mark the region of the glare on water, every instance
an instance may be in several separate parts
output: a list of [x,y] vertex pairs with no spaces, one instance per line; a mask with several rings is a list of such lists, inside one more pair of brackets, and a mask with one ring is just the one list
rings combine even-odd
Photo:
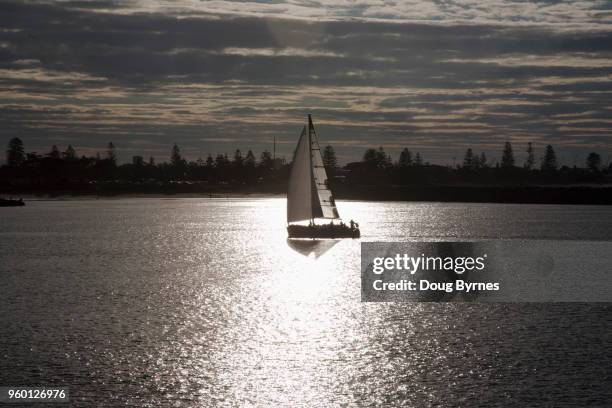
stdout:
[[[9,209],[0,221],[0,309],[0,384],[60,384],[70,386],[75,405],[202,406],[371,406],[397,402],[408,406],[441,405],[485,406],[495,401],[527,406],[542,395],[584,405],[595,395],[611,397],[605,380],[610,361],[610,311],[607,305],[513,305],[367,304],[360,301],[359,255],[361,241],[497,238],[552,238],[611,239],[612,210],[605,207],[522,206],[478,204],[339,202],[338,208],[345,221],[353,219],[360,223],[363,239],[332,241],[287,241],[284,198],[253,199],[129,199],[34,202],[22,209]],[[525,384],[523,393],[515,394],[517,384]],[[532,392],[529,384],[539,384]]]

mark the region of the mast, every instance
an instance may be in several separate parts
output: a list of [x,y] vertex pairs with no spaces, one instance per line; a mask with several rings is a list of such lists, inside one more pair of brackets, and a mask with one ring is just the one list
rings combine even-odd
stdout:
[[313,142],[314,128],[310,114],[308,114],[308,129],[307,133],[309,150],[311,177],[311,190],[312,214],[311,221],[314,225],[314,218],[323,217],[323,214],[321,209],[321,205],[317,191],[317,183],[319,182],[315,168],[316,154],[319,154],[318,149],[318,143],[316,147]]
[[310,126],[311,125],[310,118],[310,114],[308,115],[309,119],[308,128],[306,132],[308,149],[309,153],[308,155],[309,159],[310,177],[311,183],[311,193],[310,197],[311,205],[311,215],[310,222],[314,227],[315,209],[317,205],[315,201],[316,196],[315,192],[312,188],[313,183],[315,183],[313,171],[312,160],[312,144]]

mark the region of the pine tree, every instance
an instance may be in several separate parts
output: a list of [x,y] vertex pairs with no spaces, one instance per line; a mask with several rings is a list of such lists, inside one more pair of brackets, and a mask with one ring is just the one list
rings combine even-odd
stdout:
[[542,162],[541,169],[547,172],[555,172],[558,166],[557,163],[556,155],[552,146],[551,145],[547,145],[545,150],[545,154]]
[[375,166],[377,163],[377,157],[376,150],[371,148],[369,150],[368,148],[364,154],[363,159],[364,162]]
[[180,153],[180,150],[177,144],[175,143],[172,148],[171,153],[170,161],[172,166],[178,167],[183,165],[184,161]]
[[600,169],[601,163],[601,159],[600,155],[594,152],[591,152],[588,156],[586,162],[587,168],[588,168],[592,171],[597,171]]
[[475,169],[480,169],[482,166],[480,161],[480,157],[478,155],[474,155],[472,161],[472,168]]
[[412,153],[406,148],[404,148],[400,154],[398,162],[399,167],[408,167],[412,166],[413,162],[412,157]]
[[259,165],[263,168],[270,169],[273,167],[273,161],[272,156],[270,152],[266,150],[264,150],[261,154],[260,161]]
[[381,145],[378,150],[376,152],[376,163],[378,167],[387,167],[391,165],[391,158],[385,153],[384,149]]
[[76,152],[74,148],[70,145],[69,144],[66,150],[63,154],[65,160],[75,160],[76,158]]
[[228,155],[221,154],[217,154],[216,158],[215,159],[215,166],[218,168],[225,168],[229,164],[229,160],[227,156]]
[[252,151],[250,150],[248,150],[247,154],[244,161],[244,165],[247,167],[251,167],[249,168],[255,167],[256,163],[256,160],[254,155]]
[[329,145],[324,148],[323,153],[323,163],[326,168],[328,171],[333,170],[337,168],[338,164],[337,158],[334,150],[332,146]]
[[482,168],[484,168],[488,167],[487,160],[487,158],[484,152],[481,152],[479,160],[479,166]]
[[530,143],[529,141],[528,146],[526,151],[527,153],[527,158],[524,167],[529,170],[532,170],[535,164],[535,160],[533,148],[531,141]]
[[113,142],[109,142],[107,147],[106,150],[106,157],[108,160],[112,165],[116,165],[117,163],[117,154],[115,151],[115,146]]
[[468,148],[465,154],[463,163],[463,167],[465,168],[472,169],[474,166],[474,157],[473,152],[471,148]]
[[206,166],[209,167],[213,167],[214,165],[214,160],[211,154],[209,153],[206,160]]
[[237,149],[234,154],[233,165],[237,167],[242,167],[244,163],[244,159],[240,150],[238,149]]
[[510,168],[514,167],[515,162],[512,147],[510,142],[506,142],[504,146],[502,157],[501,167],[504,168]]
[[110,141],[107,147],[106,157],[112,165],[116,165],[116,153],[114,144],[111,142]]
[[421,156],[420,152],[417,152],[415,158],[415,166],[419,167],[423,165],[423,160]]
[[58,147],[55,145],[53,145],[50,152],[46,155],[50,158],[55,159],[60,159],[60,153]]
[[22,140],[16,137],[9,140],[7,151],[6,149],[7,165],[10,167],[17,167],[21,165],[25,160],[24,146]]

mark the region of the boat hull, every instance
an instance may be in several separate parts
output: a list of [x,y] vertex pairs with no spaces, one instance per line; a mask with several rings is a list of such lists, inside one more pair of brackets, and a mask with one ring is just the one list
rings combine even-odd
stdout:
[[299,225],[289,225],[287,228],[289,238],[308,238],[312,239],[321,238],[337,239],[340,238],[360,238],[360,232],[358,228],[351,228],[345,225],[333,225],[329,224],[327,225],[317,225],[313,226]]

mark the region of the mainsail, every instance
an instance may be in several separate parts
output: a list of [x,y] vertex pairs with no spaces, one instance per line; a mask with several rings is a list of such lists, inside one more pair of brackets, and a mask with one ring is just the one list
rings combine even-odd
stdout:
[[320,148],[310,114],[308,116],[308,129],[304,126],[294,155],[290,174],[287,201],[287,223],[318,218],[338,219],[339,215],[331,192],[328,186],[328,181],[322,158]]

